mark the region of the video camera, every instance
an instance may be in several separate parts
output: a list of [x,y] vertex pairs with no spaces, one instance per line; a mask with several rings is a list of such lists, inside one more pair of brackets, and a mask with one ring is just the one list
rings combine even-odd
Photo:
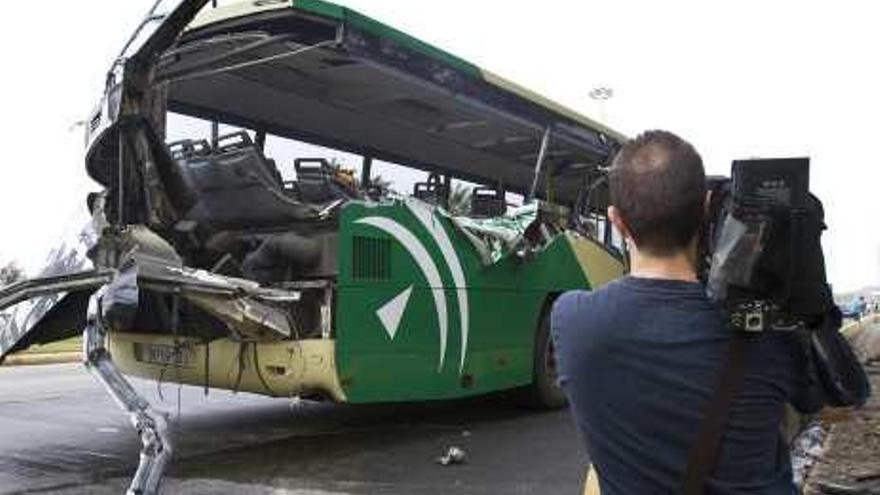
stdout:
[[827,284],[820,237],[825,228],[823,207],[819,199],[809,193],[809,159],[805,158],[740,160],[733,162],[731,178],[708,178],[708,186],[711,196],[701,244],[701,278],[706,284],[709,297],[724,308],[731,328],[736,331],[754,332],[807,329],[816,327],[834,305],[831,289]]
[[730,329],[741,334],[754,336],[771,331],[797,331],[810,365],[810,382],[821,384],[821,395],[825,403],[835,407],[863,405],[871,393],[870,381],[847,341],[840,332],[842,317],[827,281],[820,235],[826,229],[822,202],[809,192],[809,160],[805,158],[794,159],[745,160],[733,162],[731,178],[710,178],[707,185],[711,195],[701,240],[699,276],[706,285],[709,297],[723,309]]

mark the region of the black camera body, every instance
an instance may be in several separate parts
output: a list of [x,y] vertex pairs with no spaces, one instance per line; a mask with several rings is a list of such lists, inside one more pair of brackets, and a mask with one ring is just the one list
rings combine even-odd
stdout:
[[709,178],[708,183],[711,196],[702,242],[701,278],[706,284],[709,297],[723,307],[728,317],[728,325],[735,331],[757,332],[815,328],[834,304],[832,294],[827,282],[820,238],[824,228],[824,212],[821,202],[809,192],[809,158],[804,158],[739,160],[733,163],[731,178]]
[[744,160],[733,162],[731,178],[709,178],[708,185],[711,195],[701,241],[699,274],[711,299],[723,309],[732,331],[754,336],[773,331],[795,332],[802,344],[809,370],[807,380],[818,388],[811,387],[824,403],[835,407],[864,405],[871,392],[870,381],[847,341],[840,332],[842,317],[827,280],[821,238],[825,229],[824,210],[820,200],[809,192],[809,159]]

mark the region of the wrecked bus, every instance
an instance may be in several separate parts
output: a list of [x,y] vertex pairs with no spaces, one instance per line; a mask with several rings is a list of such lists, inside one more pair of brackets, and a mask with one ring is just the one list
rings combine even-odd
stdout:
[[[85,363],[130,415],[144,442],[141,465],[131,488],[146,493],[155,487],[172,446],[161,416],[127,383],[125,375],[282,397],[299,396],[354,403],[448,399],[524,387],[534,402],[549,407],[561,406],[547,314],[555,296],[568,289],[597,287],[623,274],[623,248],[604,214],[609,199],[602,172],[625,139],[615,131],[355,11],[319,0],[247,1],[219,8],[206,7],[206,1],[158,2],[110,69],[103,98],[86,123],[85,171],[104,188],[87,198],[91,221],[77,237],[55,250],[43,275],[0,290],[0,355],[83,333]],[[324,157],[281,153],[267,142],[309,143],[359,156],[355,170]],[[390,162],[425,175],[410,190],[396,191],[377,176],[376,165]],[[169,122],[182,116],[212,123],[209,133],[192,126],[171,140]],[[452,208],[455,183],[473,185],[469,200]]]

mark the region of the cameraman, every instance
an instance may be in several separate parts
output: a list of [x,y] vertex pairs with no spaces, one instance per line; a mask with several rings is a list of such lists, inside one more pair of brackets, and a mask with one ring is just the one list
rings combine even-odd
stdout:
[[[714,389],[729,346],[730,334],[719,309],[710,302],[696,272],[698,237],[706,206],[705,175],[701,157],[689,143],[666,131],[648,131],[625,145],[615,159],[610,174],[611,205],[607,215],[626,240],[632,258],[630,275],[592,292],[577,291],[564,294],[556,301],[552,315],[552,331],[559,364],[559,381],[566,394],[585,443],[603,495],[677,493],[705,411],[714,396]],[[707,484],[707,494],[795,494],[788,448],[779,432],[786,402],[803,412],[815,412],[820,406],[799,379],[806,376],[804,358],[792,337],[776,333],[756,341],[748,350],[745,381],[731,408],[718,458]]]

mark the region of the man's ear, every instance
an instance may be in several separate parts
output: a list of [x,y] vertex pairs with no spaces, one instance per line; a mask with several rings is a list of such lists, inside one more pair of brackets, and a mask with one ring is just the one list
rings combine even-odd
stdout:
[[607,208],[607,216],[615,228],[622,234],[625,239],[628,239],[634,242],[634,238],[632,235],[630,230],[622,216],[620,210],[612,205]]

